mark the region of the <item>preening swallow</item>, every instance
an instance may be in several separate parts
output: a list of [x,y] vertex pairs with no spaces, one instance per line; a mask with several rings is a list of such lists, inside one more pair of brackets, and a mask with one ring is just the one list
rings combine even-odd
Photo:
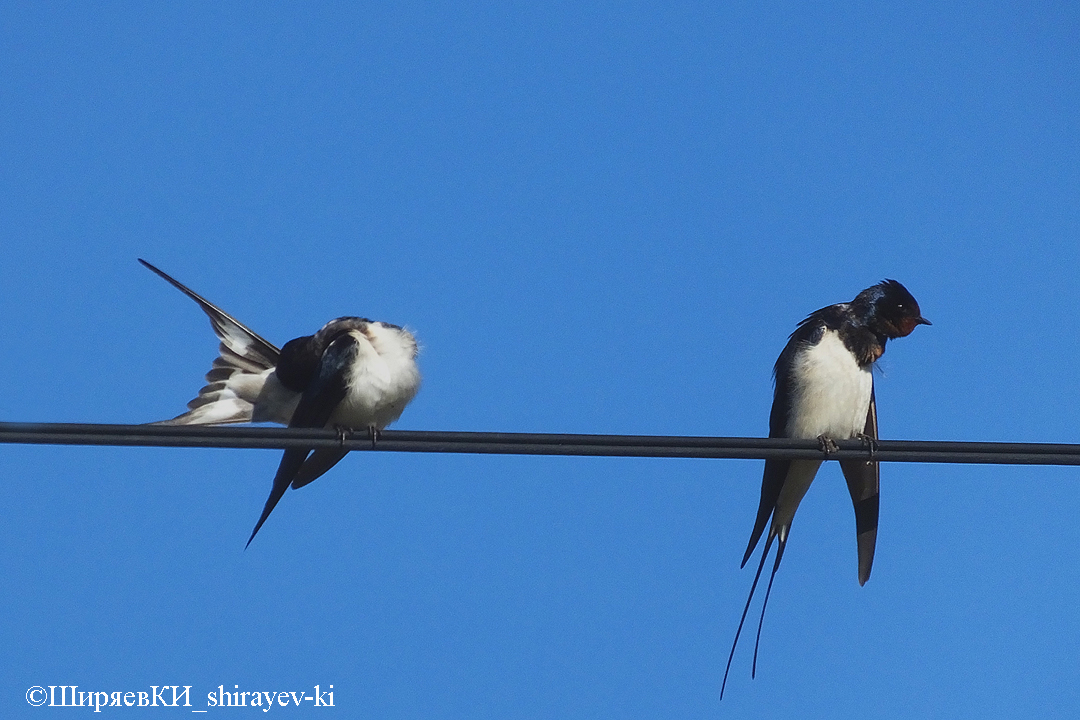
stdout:
[[[357,317],[341,317],[327,323],[313,335],[299,337],[278,348],[158,268],[141,259],[141,263],[195,301],[209,317],[220,343],[219,353],[206,377],[207,384],[188,405],[188,412],[156,424],[203,425],[251,422],[274,422],[294,427],[335,427],[341,430],[367,429],[374,439],[383,428],[397,420],[418,390],[421,378],[416,364],[417,342],[411,333],[399,326]],[[299,488],[317,479],[345,456],[348,450],[286,448],[262,513],[247,543],[251,542],[288,487]]]
[[[835,446],[835,439],[863,438],[871,450],[878,434],[872,367],[884,352],[887,340],[907,336],[920,324],[932,324],[922,317],[918,303],[902,284],[894,280],[886,280],[860,292],[852,302],[832,305],[815,311],[797,326],[774,366],[775,393],[770,418],[770,437],[818,439],[824,450]],[[736,646],[773,540],[777,540],[777,550],[760,616],[752,669],[754,677],[762,624],[772,585],[783,555],[794,514],[821,465],[822,460],[766,460],[757,517],[741,566],[745,566],[769,524],[762,556],[730,652],[721,689],[721,699]],[[870,575],[876,542],[879,500],[879,468],[876,460],[842,460],[840,464],[854,505],[857,537],[859,582],[864,585]]]

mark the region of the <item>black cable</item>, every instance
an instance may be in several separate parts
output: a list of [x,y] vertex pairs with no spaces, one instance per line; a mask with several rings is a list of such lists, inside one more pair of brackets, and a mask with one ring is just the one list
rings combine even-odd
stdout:
[[[640,436],[383,430],[374,448],[366,430],[343,435],[334,430],[245,426],[191,426],[25,423],[0,423],[0,443],[84,445],[235,448],[342,447],[356,451],[414,452],[680,458],[767,459],[850,459],[871,457],[868,446],[859,440],[837,440],[839,450],[825,455],[817,441],[774,438],[673,436]],[[1080,465],[1080,444],[1065,444],[879,440],[872,457],[883,462]]]

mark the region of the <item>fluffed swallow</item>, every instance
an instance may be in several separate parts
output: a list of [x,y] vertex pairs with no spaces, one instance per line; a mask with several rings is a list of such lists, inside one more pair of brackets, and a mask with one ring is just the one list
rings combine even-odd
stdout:
[[[813,312],[795,328],[774,367],[775,392],[771,411],[769,437],[818,439],[826,453],[835,447],[835,439],[861,438],[869,445],[871,460],[847,460],[839,462],[854,505],[857,537],[859,583],[864,585],[871,573],[877,532],[879,500],[879,465],[871,456],[878,434],[872,367],[884,352],[887,340],[907,336],[920,324],[931,325],[921,314],[918,303],[899,281],[886,280],[860,292],[852,302],[832,305]],[[765,466],[757,517],[741,566],[746,565],[771,518],[771,523],[757,571],[733,641],[720,694],[721,699],[737,643],[773,540],[777,540],[777,550],[760,616],[752,669],[754,677],[763,618],[774,579],[784,552],[792,520],[822,461],[768,459]]]
[[[413,334],[399,326],[357,317],[341,317],[327,323],[317,333],[288,341],[280,350],[247,327],[150,263],[140,259],[141,263],[195,301],[208,316],[220,341],[219,354],[206,376],[207,384],[188,405],[188,412],[155,424],[178,425],[206,425],[251,422],[274,422],[294,427],[334,427],[342,431],[366,428],[374,439],[383,428],[397,420],[419,389],[420,375],[416,364],[417,344]],[[290,485],[295,489],[311,483],[347,455],[348,450],[291,448],[285,450],[264,509],[247,542],[248,546]]]

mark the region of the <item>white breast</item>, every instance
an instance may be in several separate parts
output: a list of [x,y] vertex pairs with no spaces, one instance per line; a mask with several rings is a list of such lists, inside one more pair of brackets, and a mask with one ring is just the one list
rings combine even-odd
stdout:
[[381,429],[398,419],[407,404],[412,400],[419,388],[420,374],[415,361],[416,347],[415,339],[407,331],[372,323],[366,335],[354,330],[353,334],[359,344],[357,356],[350,370],[349,392],[330,421],[353,428],[370,427]]
[[870,367],[860,368],[851,352],[847,350],[836,331],[826,330],[818,343],[798,354],[792,372],[793,388],[791,412],[788,420],[787,435],[794,438],[814,438],[823,435],[838,439],[851,438],[864,429],[873,383]]

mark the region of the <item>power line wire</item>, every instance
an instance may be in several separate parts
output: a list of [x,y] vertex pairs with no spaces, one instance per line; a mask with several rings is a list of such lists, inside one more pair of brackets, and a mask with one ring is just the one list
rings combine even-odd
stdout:
[[[776,438],[676,436],[644,436],[383,430],[373,448],[368,432],[340,433],[334,430],[301,428],[87,424],[31,423],[0,423],[0,443],[81,445],[284,449],[288,447],[328,448],[337,447],[358,451],[630,457],[740,459],[865,459],[871,457],[867,445],[858,440],[837,440],[839,450],[825,455],[817,441]],[[881,462],[897,462],[1059,465],[1080,465],[1080,444],[879,440],[872,457]]]

